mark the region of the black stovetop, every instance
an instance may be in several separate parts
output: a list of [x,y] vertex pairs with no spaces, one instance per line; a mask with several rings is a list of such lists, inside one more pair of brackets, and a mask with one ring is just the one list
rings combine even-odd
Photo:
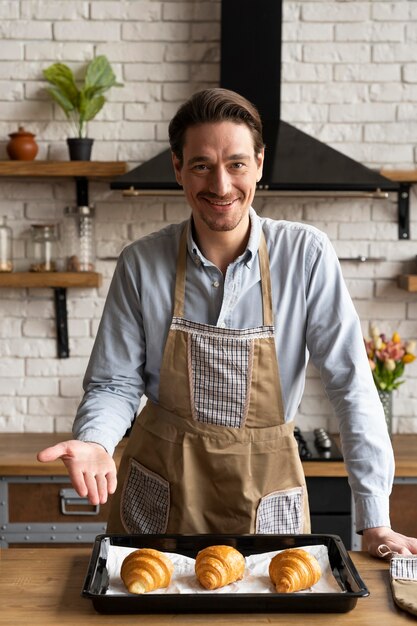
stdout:
[[300,457],[302,461],[343,461],[342,453],[331,435],[327,433],[324,429],[316,429],[312,431],[302,431],[296,426],[294,430],[294,435],[298,443]]

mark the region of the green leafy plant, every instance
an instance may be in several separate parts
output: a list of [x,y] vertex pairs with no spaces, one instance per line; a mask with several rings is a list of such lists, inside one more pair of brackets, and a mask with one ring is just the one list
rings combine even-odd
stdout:
[[102,55],[94,58],[87,66],[83,83],[79,88],[72,70],[66,64],[56,63],[43,70],[44,77],[52,86],[45,89],[52,98],[63,110],[66,116],[74,125],[77,137],[81,138],[86,136],[86,123],[94,118],[104,106],[106,99],[103,94],[113,86],[118,87],[124,86],[116,81],[116,77],[106,56]]

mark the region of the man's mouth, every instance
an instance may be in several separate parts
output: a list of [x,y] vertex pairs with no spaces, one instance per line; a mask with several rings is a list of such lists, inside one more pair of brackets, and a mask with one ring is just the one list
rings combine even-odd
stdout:
[[220,207],[228,207],[232,205],[237,199],[235,198],[224,200],[226,199],[221,199],[211,198],[206,196],[202,196],[203,199],[211,205],[213,206]]

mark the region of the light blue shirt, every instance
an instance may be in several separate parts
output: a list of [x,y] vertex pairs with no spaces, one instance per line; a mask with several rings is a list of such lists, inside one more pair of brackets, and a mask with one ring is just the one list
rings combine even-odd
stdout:
[[[188,242],[185,317],[190,320],[218,326],[244,329],[261,325],[263,321],[258,253],[261,228],[264,232],[269,252],[277,354],[286,422],[294,419],[304,390],[305,372],[309,357],[318,369],[327,395],[338,418],[343,453],[355,502],[357,529],[389,525],[389,498],[394,472],[393,453],[381,406],[366,355],[360,323],[344,281],[334,249],[324,233],[309,225],[261,218],[250,209],[251,231],[246,251],[230,264],[225,275],[201,254],[190,232]],[[143,394],[158,403],[159,374],[164,347],[172,317],[177,254],[183,223],[168,226],[135,242],[124,249],[119,258],[111,284],[84,381],[85,394],[78,410],[73,429],[75,438],[100,443],[111,454],[131,424]]]

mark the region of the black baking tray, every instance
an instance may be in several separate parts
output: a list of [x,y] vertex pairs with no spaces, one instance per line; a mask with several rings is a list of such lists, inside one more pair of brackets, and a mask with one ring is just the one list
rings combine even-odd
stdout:
[[[336,535],[315,534],[295,535],[214,535],[178,535],[174,534],[154,535],[118,535],[104,534],[96,536],[82,592],[83,596],[92,600],[94,608],[101,613],[261,613],[265,612],[328,613],[343,613],[352,610],[357,603],[357,599],[368,596],[369,592],[348,554],[340,537]],[[299,592],[295,594],[264,593],[232,594],[234,593],[174,594],[106,595],[109,579],[106,566],[108,550],[110,545],[135,548],[154,548],[163,551],[172,552],[195,558],[198,551],[208,546],[217,544],[232,545],[245,556],[260,553],[297,547],[322,544],[327,547],[333,573],[340,587],[340,593],[307,593]]]

